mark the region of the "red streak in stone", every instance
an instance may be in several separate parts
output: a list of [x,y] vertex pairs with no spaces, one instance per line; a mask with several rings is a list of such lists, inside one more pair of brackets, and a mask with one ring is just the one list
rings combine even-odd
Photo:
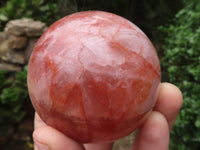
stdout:
[[158,73],[151,64],[145,59],[144,58],[143,56],[138,53],[137,53],[132,50],[130,50],[126,48],[120,44],[116,42],[111,42],[116,45],[127,52],[127,53],[136,55],[141,58],[143,58],[141,59],[145,62],[144,65],[152,69],[157,76],[160,77],[160,69]]

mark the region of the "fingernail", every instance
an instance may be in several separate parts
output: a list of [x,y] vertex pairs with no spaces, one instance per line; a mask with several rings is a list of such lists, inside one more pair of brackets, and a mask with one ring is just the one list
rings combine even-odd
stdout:
[[50,148],[46,145],[39,142],[35,140],[34,142],[36,146],[39,150],[50,150]]

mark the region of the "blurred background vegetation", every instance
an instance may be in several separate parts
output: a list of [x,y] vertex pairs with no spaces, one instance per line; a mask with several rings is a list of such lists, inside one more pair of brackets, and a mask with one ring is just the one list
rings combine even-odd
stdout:
[[[137,25],[144,31],[154,44],[158,52],[161,61],[162,77],[162,81],[170,82],[176,85],[182,90],[184,98],[183,106],[173,129],[171,132],[170,150],[198,150],[200,147],[200,65],[200,0],[114,0],[100,0],[96,1],[92,0],[12,0],[5,0],[0,2],[0,30],[2,31],[8,21],[25,17],[32,18],[46,23],[50,25],[57,20],[67,15],[78,11],[91,10],[101,10],[115,13],[128,19]],[[23,70],[19,72],[7,72],[3,70],[0,71],[0,148],[5,149],[12,139],[14,132],[22,132],[23,129],[19,128],[22,121],[28,118],[32,121],[33,117],[33,112],[28,95],[26,82],[27,66],[24,66]],[[26,143],[30,148],[32,147],[31,143]]]

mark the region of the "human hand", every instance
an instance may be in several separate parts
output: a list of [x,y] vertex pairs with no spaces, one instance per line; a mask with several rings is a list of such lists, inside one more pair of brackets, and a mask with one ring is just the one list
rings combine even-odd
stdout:
[[[169,133],[175,121],[179,111],[182,105],[182,95],[179,89],[175,86],[171,84],[167,83],[162,83],[161,86],[157,102],[151,114],[150,115],[140,128],[138,133],[135,138],[132,145],[131,144],[130,150],[153,150],[157,149],[162,150],[168,150],[169,142]],[[34,150],[112,150],[113,143],[99,144],[85,144],[83,145],[71,139],[55,129],[45,124],[36,113],[35,118],[35,131],[33,132],[34,144],[35,142]]]

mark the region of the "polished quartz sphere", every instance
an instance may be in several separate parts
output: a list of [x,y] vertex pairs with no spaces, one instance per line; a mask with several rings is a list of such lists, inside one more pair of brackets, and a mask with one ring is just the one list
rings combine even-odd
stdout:
[[28,87],[31,100],[34,107],[42,119],[49,125],[60,131],[69,137],[81,143],[96,142],[108,142],[113,141],[127,135],[137,129],[145,120],[151,111],[155,104],[160,82],[160,69],[159,60],[152,44],[145,34],[135,25],[129,21],[119,16],[107,12],[97,11],[86,11],[76,13],[65,17],[56,22],[48,28],[38,41],[30,58],[28,70]]

